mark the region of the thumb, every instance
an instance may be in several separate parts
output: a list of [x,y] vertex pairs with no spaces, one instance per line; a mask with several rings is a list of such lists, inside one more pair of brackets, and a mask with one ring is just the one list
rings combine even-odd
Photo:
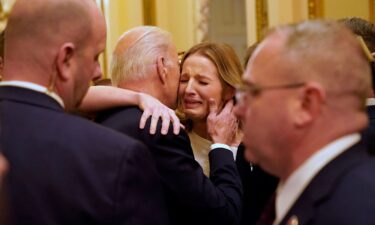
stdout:
[[217,114],[218,107],[215,100],[212,98],[210,98],[209,101],[209,110],[210,114]]

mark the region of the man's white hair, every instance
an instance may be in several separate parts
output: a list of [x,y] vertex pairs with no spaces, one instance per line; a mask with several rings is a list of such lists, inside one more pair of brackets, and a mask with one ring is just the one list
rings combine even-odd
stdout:
[[172,43],[172,39],[170,33],[154,26],[139,26],[124,33],[120,38],[117,45],[125,38],[129,35],[136,33],[139,33],[138,37],[134,40],[128,40],[133,43],[127,43],[127,47],[118,51],[114,51],[111,66],[111,75],[113,83],[116,86],[121,83],[126,81],[146,78],[148,74],[149,69],[156,65],[157,57],[163,55],[166,59],[165,63],[167,64],[172,63],[167,54],[168,50]]

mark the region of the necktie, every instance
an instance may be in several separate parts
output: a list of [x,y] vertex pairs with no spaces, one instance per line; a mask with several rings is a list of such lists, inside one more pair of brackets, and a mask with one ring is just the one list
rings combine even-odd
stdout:
[[259,220],[257,221],[256,225],[272,225],[276,217],[275,207],[276,193],[274,193],[271,197],[263,210]]

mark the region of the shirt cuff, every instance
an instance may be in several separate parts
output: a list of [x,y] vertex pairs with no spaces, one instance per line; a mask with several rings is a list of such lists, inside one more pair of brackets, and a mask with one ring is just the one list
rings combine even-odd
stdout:
[[211,150],[215,149],[216,148],[223,148],[231,151],[231,150],[230,146],[229,146],[225,144],[217,143],[215,143],[211,145]]
[[236,147],[231,147],[225,144],[217,143],[213,144],[212,144],[210,148],[211,148],[211,150],[218,148],[223,148],[228,150],[232,152],[234,159],[235,161],[236,157],[238,148]]

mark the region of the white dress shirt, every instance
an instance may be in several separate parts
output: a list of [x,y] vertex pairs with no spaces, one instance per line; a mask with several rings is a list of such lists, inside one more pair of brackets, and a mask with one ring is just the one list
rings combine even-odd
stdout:
[[367,106],[371,106],[375,105],[375,98],[367,98],[366,103]]
[[23,88],[46,94],[47,95],[54,99],[62,108],[65,108],[64,103],[60,96],[58,96],[55,92],[51,92],[45,87],[34,83],[22,81],[2,81],[4,82],[0,82],[0,86],[11,86]]
[[213,142],[209,140],[203,138],[193,132],[189,132],[188,134],[193,152],[195,160],[199,163],[203,170],[204,173],[208,178],[210,173],[210,168],[209,159],[208,155],[211,150],[215,148],[224,148],[229,150],[233,153],[234,159],[235,161],[237,152],[237,147],[229,147],[228,145],[217,143],[213,144]]
[[344,136],[332,142],[321,149],[315,153],[310,157],[296,170],[287,178],[285,182],[279,184],[276,193],[277,193],[276,200],[276,218],[273,224],[276,225],[280,223],[295,202],[299,197],[310,182],[319,172],[326,165],[339,155],[348,149],[356,143],[360,141],[360,134],[358,133],[348,135]]

